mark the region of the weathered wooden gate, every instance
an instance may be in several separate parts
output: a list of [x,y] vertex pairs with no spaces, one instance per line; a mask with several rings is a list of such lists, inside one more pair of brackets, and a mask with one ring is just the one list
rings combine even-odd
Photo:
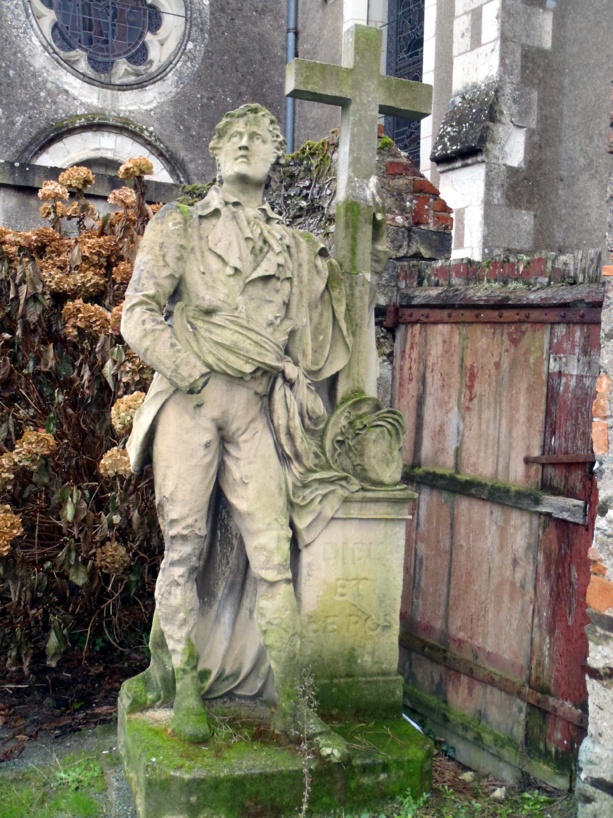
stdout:
[[591,436],[592,406],[597,375],[602,288],[596,284],[551,287],[535,291],[499,287],[417,288],[404,294],[399,308],[388,310],[388,324],[396,325],[394,402],[405,413],[409,428],[405,452],[405,475],[419,493],[417,514],[408,541],[401,632],[407,703],[425,716],[449,740],[462,760],[510,776],[524,770],[561,787],[572,785],[575,757],[587,723],[587,699],[583,666],[587,654],[585,600],[595,506]]

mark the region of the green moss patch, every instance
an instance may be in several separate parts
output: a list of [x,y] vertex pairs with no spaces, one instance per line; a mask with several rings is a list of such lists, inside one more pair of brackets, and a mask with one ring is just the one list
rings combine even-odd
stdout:
[[256,722],[224,721],[206,745],[190,745],[169,734],[170,711],[153,711],[121,718],[120,741],[127,778],[134,792],[140,817],[163,818],[180,814],[186,818],[240,818],[260,815],[269,817],[295,815],[303,800],[306,765],[312,782],[309,803],[309,816],[328,815],[339,808],[364,808],[385,803],[408,790],[417,798],[430,788],[433,748],[431,742],[402,719],[366,724],[341,724],[334,727],[351,744],[351,761],[344,766],[309,757],[306,749],[282,743]]

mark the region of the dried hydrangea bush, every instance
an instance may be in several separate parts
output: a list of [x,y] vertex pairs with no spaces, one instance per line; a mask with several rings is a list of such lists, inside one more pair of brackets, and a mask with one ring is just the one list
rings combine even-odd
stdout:
[[[46,181],[39,193],[42,214],[50,226],[22,233],[0,227],[0,521],[0,662],[16,672],[30,672],[35,664],[57,665],[67,653],[80,653],[84,661],[103,649],[126,651],[144,643],[150,622],[154,584],[162,548],[154,508],[151,478],[132,476],[125,445],[135,410],[141,405],[153,372],[127,348],[120,334],[121,309],[140,235],[154,210],[144,200],[144,175],[152,171],[147,159],[138,158],[125,164],[121,175],[131,185],[112,192],[109,200],[118,210],[101,220],[84,194],[95,181],[90,169],[75,167],[62,172],[58,181]],[[66,219],[76,219],[79,234],[71,238],[61,234]]]

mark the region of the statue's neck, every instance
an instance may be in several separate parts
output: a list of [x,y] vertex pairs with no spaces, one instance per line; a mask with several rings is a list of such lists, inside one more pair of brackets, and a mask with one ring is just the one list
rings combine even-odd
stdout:
[[264,185],[256,185],[243,183],[234,180],[232,181],[224,182],[222,186],[224,192],[228,194],[240,202],[245,208],[256,208],[262,205],[263,201]]

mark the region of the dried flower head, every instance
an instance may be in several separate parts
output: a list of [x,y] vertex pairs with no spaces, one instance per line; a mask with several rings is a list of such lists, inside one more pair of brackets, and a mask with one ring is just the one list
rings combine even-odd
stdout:
[[131,158],[126,162],[120,166],[118,173],[119,178],[124,179],[131,179],[153,174],[154,170],[152,162],[145,157]]
[[130,565],[131,561],[127,549],[122,545],[113,540],[108,542],[96,551],[95,560],[96,566],[100,571],[114,575],[122,575]]
[[69,193],[66,187],[63,185],[53,181],[45,181],[42,186],[42,187],[38,192],[38,198],[45,201],[58,200],[67,200],[69,197]]
[[4,492],[12,486],[14,477],[15,463],[13,455],[10,451],[0,456],[0,492]]
[[118,284],[129,284],[133,271],[133,265],[126,261],[122,261],[113,268],[112,273],[113,281]]
[[51,434],[44,432],[31,429],[27,429],[16,443],[15,448],[12,454],[15,465],[21,467],[34,471],[39,467],[43,459],[47,457],[53,453],[57,447],[57,441]]
[[69,188],[80,190],[84,190],[94,183],[94,176],[92,172],[89,168],[81,166],[74,166],[62,172],[58,178],[59,183]]
[[164,207],[164,203],[154,203],[149,206],[150,211],[152,216],[156,214]]
[[62,316],[65,322],[65,332],[67,337],[73,340],[77,338],[80,332],[91,335],[100,335],[107,334],[110,330],[111,314],[101,306],[86,304],[79,298],[66,304],[62,311]]
[[6,505],[0,505],[0,557],[6,556],[9,552],[12,541],[23,533],[23,527],[20,517],[14,514],[10,506]]
[[122,436],[128,434],[131,429],[134,415],[143,403],[145,398],[145,393],[138,391],[117,400],[111,410],[111,421],[114,429],[118,436]]
[[107,199],[110,204],[123,207],[127,209],[135,206],[136,202],[136,196],[134,191],[132,188],[122,187],[111,192]]
[[147,389],[153,378],[153,369],[146,364],[137,356],[132,351],[128,350],[124,361],[121,365],[119,371],[119,376],[122,383],[133,389]]
[[123,301],[122,303],[114,307],[111,312],[110,323],[110,332],[115,335],[121,335],[121,322],[123,307]]
[[124,449],[114,447],[105,454],[99,464],[99,471],[103,477],[122,476],[127,477],[132,474],[128,452]]

